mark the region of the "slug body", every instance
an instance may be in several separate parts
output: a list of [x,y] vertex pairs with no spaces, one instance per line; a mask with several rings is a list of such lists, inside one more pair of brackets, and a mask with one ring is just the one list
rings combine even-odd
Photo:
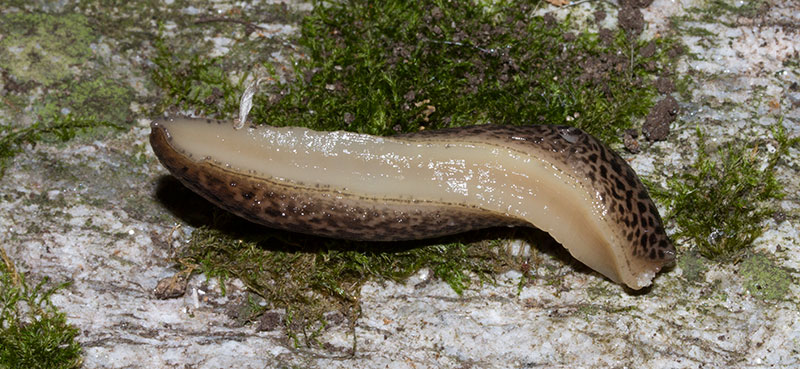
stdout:
[[171,118],[153,121],[150,139],[154,151],[166,168],[184,184],[213,203],[252,222],[286,230],[344,239],[379,241],[393,241],[429,238],[494,226],[534,226],[548,232],[577,259],[614,281],[638,290],[650,284],[657,271],[674,260],[675,250],[664,230],[660,216],[642,183],[622,158],[598,140],[577,128],[546,125],[522,126],[485,125],[429,131],[391,137],[381,137],[345,132],[321,132],[295,127],[252,126],[237,130],[232,123],[206,119]]

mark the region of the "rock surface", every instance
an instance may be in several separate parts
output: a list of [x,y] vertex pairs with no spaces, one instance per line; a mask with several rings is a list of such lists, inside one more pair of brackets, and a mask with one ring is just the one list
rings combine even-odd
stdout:
[[[247,297],[242,283],[230,280],[224,296],[217,281],[198,274],[189,280],[183,298],[159,300],[153,292],[159,281],[177,272],[168,260],[193,229],[169,214],[156,194],[160,179],[165,173],[146,144],[149,130],[146,114],[157,94],[147,76],[153,44],[132,35],[154,32],[153,12],[174,14],[176,21],[162,24],[167,38],[200,14],[259,11],[261,2],[214,1],[204,5],[183,5],[167,0],[157,9],[124,4],[114,9],[75,7],[68,1],[50,5],[0,6],[0,16],[5,22],[32,11],[29,21],[42,26],[25,32],[0,29],[0,55],[16,55],[0,61],[0,70],[19,77],[0,79],[1,124],[29,124],[47,112],[47,98],[83,100],[77,95],[59,96],[55,90],[42,91],[41,85],[73,73],[88,95],[86,102],[106,107],[107,119],[133,122],[131,130],[102,140],[30,147],[17,157],[0,183],[0,245],[32,279],[48,276],[55,282],[71,281],[71,285],[54,296],[54,303],[67,314],[69,322],[79,328],[85,368],[266,368],[295,366],[321,368],[530,367],[577,366],[679,368],[734,366],[800,366],[800,286],[791,282],[788,293],[770,301],[753,289],[770,288],[758,271],[729,264],[703,265],[690,255],[683,255],[676,268],[657,277],[654,288],[642,294],[631,294],[597,274],[538,255],[533,260],[556,265],[563,278],[556,286],[537,279],[517,292],[518,272],[498,276],[498,283],[472,287],[459,297],[447,284],[421,273],[405,283],[367,283],[361,292],[362,315],[353,330],[345,324],[332,324],[320,337],[324,347],[298,348],[270,321],[241,326],[230,318],[227,310]],[[790,135],[800,134],[800,105],[793,99],[800,76],[800,13],[794,0],[763,1],[760,8],[732,13],[703,17],[689,10],[704,8],[703,2],[656,0],[641,12],[644,38],[668,31],[668,17],[682,17],[678,33],[688,50],[677,66],[676,77],[690,76],[700,88],[684,96],[673,95],[682,109],[666,141],[653,142],[654,149],[631,157],[631,164],[640,174],[660,183],[692,161],[696,125],[720,141],[766,136],[779,116]],[[800,152],[791,150],[778,175],[788,195],[780,205],[788,217],[766,222],[766,233],[756,241],[756,250],[770,253],[796,282],[800,268],[800,197]],[[280,60],[293,52],[281,39],[298,28],[291,16],[261,23],[248,37],[278,39],[271,55]],[[212,43],[217,54],[225,56],[236,35],[205,33],[198,27],[198,42]],[[30,99],[44,102],[32,110],[16,109],[19,103],[6,97],[10,91],[23,91]],[[596,13],[600,1],[548,11]],[[102,16],[120,17],[119,29],[98,29],[95,20]],[[310,5],[293,1],[286,11],[302,14]],[[617,22],[616,9],[604,9],[603,22]],[[67,34],[51,31],[69,26]],[[61,10],[72,15],[58,18]],[[35,62],[24,58],[36,53]]]

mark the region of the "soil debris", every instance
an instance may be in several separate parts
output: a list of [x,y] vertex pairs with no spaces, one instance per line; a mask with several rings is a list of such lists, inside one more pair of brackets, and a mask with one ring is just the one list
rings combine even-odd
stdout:
[[654,85],[660,94],[667,94],[671,93],[675,91],[675,87],[674,83],[670,77],[665,75],[661,75],[654,83]]
[[638,132],[634,129],[629,129],[625,131],[623,138],[623,142],[626,149],[631,153],[636,154],[640,152],[640,145],[637,139],[638,137]]
[[669,124],[674,121],[679,111],[679,106],[676,100],[671,96],[667,96],[656,104],[650,111],[642,128],[642,131],[647,140],[652,141],[658,141],[665,140],[669,133]]
[[619,26],[624,30],[630,39],[635,39],[641,34],[644,29],[644,19],[640,10],[632,6],[628,3],[623,3],[619,10],[618,19]]
[[185,275],[185,273],[177,273],[172,276],[164,278],[159,281],[153,292],[156,298],[161,299],[168,299],[180,297],[184,295],[188,284],[188,280]]

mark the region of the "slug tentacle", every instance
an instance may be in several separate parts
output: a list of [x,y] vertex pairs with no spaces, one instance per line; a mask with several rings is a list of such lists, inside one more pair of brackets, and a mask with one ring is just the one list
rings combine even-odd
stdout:
[[661,218],[641,182],[624,160],[598,140],[577,128],[545,125],[517,126],[482,125],[422,132],[391,137],[380,137],[344,132],[318,132],[302,128],[254,126],[236,130],[231,123],[205,119],[174,118],[153,121],[150,143],[163,165],[185,185],[217,205],[252,222],[293,231],[331,237],[357,240],[392,241],[428,238],[495,226],[534,226],[548,232],[576,258],[612,280],[639,289],[650,284],[657,271],[674,260],[675,251],[663,228]]

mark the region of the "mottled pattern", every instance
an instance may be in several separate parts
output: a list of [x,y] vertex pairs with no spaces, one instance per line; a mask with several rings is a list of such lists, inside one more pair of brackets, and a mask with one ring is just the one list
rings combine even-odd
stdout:
[[433,138],[464,142],[490,143],[536,156],[544,156],[581,182],[586,187],[597,191],[600,200],[607,210],[607,222],[612,224],[622,242],[626,242],[625,249],[634,257],[668,263],[675,259],[675,250],[663,227],[663,222],[645,187],[625,160],[599,140],[577,128],[565,126],[547,125],[519,126],[480,125],[460,128],[454,128],[404,135],[409,140],[429,140]]
[[[242,174],[205,161],[196,162],[177,152],[170,146],[164,129],[154,122],[150,142],[163,164],[187,186],[217,205],[248,220],[276,228],[343,239],[389,241],[429,238],[500,225],[528,225],[523,221],[485,210],[458,204],[366,198],[338,192],[334,189],[301,187]],[[674,260],[675,251],[663,228],[661,219],[646,190],[631,168],[621,157],[598,140],[577,128],[551,125],[515,126],[481,125],[401,135],[394,138],[412,141],[471,142],[500,147],[527,155],[542,157],[576,179],[605,206],[607,222],[631,260],[649,261],[662,265]]]

